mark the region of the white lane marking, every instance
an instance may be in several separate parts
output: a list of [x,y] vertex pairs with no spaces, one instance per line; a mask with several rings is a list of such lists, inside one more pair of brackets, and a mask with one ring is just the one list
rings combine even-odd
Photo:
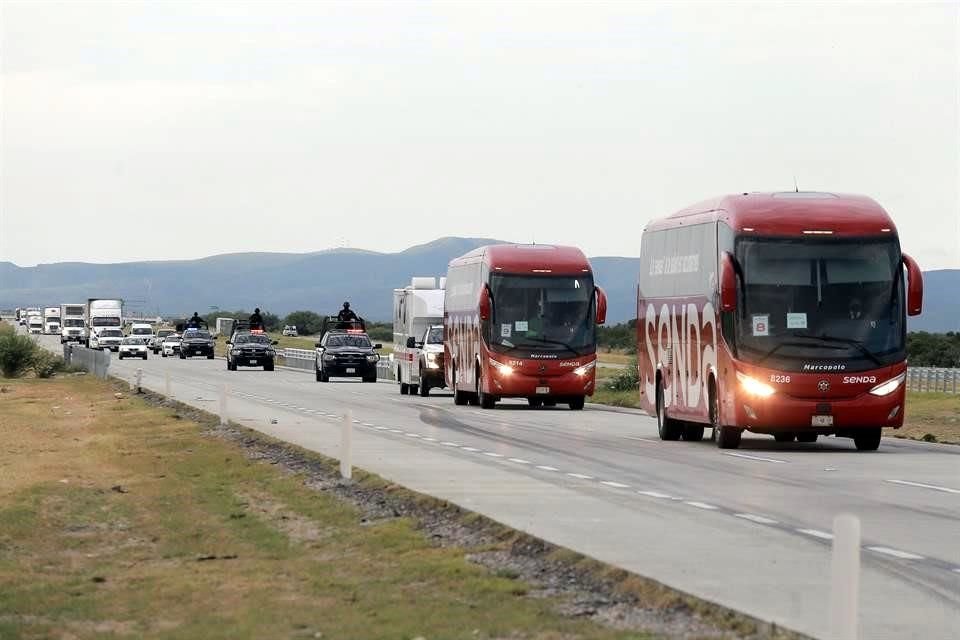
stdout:
[[569,473],[565,474],[567,475],[574,478],[586,480],[590,480],[595,479],[591,476],[577,473]]
[[954,494],[960,494],[960,490],[951,488],[928,484],[894,479],[887,479],[886,482],[895,484],[929,489]]
[[420,438],[421,437],[419,434],[411,433],[406,433],[404,434],[408,437],[416,438]]
[[617,482],[611,481],[601,481],[601,484],[612,487],[617,488],[629,488],[629,485]]
[[797,532],[803,534],[822,539],[827,540],[832,540],[834,536],[830,533],[818,530],[812,529],[796,529]]
[[366,427],[374,427],[374,425],[373,424],[364,422],[364,423],[361,424]]
[[375,429],[383,431],[384,430],[388,430],[388,428],[386,427],[380,426],[376,426]]
[[446,446],[455,447],[459,447],[460,445],[456,443],[447,441],[443,441],[445,442],[441,442],[441,445]]
[[479,452],[480,450],[475,448],[466,446],[462,446],[461,449],[465,451],[472,452]]
[[784,464],[788,462],[787,461],[776,459],[757,456],[746,454],[730,452],[724,452],[723,455],[759,461]]
[[659,442],[656,440],[647,438],[632,436],[625,436],[625,438],[633,440],[654,443]]
[[878,553],[906,560],[924,560],[923,556],[886,547],[876,546],[867,547],[868,550]]
[[531,462],[523,459],[515,458],[508,458],[509,461],[519,464],[531,464]]
[[752,514],[744,513],[737,513],[733,516],[740,518],[748,520],[757,523],[761,524],[770,525],[778,524],[778,521],[776,520]]
[[500,458],[504,457],[500,454],[499,454],[491,452],[483,452],[483,454],[490,457]]
[[954,567],[953,572],[960,574],[960,568],[955,568]]
[[434,438],[430,437],[423,437],[421,438],[425,441],[431,442],[435,442],[438,441]]
[[638,494],[643,495],[650,497],[662,499],[670,499],[673,497],[668,494],[665,494],[660,492],[654,491],[642,490],[644,491],[638,491]]
[[405,433],[401,430],[397,429],[390,429],[388,430],[392,433],[396,433],[400,434]]
[[684,504],[698,508],[708,510],[716,510],[717,508],[716,506],[701,502],[695,501],[684,501]]
[[539,465],[535,467],[541,470],[553,472],[559,471],[558,469],[550,466]]

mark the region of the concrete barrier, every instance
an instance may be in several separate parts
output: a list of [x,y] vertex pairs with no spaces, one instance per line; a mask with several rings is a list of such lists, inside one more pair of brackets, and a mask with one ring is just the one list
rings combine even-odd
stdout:
[[64,352],[64,359],[68,366],[73,366],[78,367],[93,374],[99,378],[107,378],[109,371],[109,367],[111,359],[110,352],[91,349],[79,345],[71,344],[63,346]]

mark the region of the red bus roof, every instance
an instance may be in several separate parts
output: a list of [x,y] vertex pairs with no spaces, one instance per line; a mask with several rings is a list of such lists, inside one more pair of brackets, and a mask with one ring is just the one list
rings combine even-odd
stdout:
[[491,271],[495,270],[513,273],[538,273],[547,274],[552,273],[568,275],[593,271],[589,261],[579,248],[566,246],[523,244],[499,244],[480,247],[450,262],[450,266],[473,263],[482,260],[489,264]]
[[650,222],[644,231],[653,231],[723,219],[736,233],[748,232],[759,236],[770,235],[798,236],[815,235],[865,236],[896,233],[896,228],[888,213],[876,202],[867,196],[818,192],[772,192],[732,194],[704,201],[686,208],[670,216]]

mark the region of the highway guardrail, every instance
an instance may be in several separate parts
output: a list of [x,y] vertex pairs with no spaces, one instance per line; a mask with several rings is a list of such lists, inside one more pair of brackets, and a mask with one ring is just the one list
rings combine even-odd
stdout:
[[63,354],[64,360],[68,366],[73,366],[78,367],[94,375],[99,378],[107,378],[111,359],[110,352],[96,349],[91,349],[75,344],[65,344],[63,347]]
[[955,394],[960,392],[960,368],[912,367],[908,367],[907,380],[907,389],[916,392],[938,392]]

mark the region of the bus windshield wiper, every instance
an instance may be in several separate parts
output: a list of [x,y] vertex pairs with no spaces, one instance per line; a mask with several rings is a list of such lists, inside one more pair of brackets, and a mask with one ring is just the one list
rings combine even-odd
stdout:
[[537,343],[546,344],[557,344],[574,353],[580,356],[580,352],[568,343],[562,341],[546,338],[534,338],[533,341],[526,341],[516,346],[519,347],[535,347],[540,345]]
[[860,341],[853,339],[834,336],[830,336],[826,334],[819,335],[807,333],[798,333],[794,336],[799,337],[844,344],[854,347],[879,367],[884,366],[883,362]]
[[[809,347],[809,343],[790,341],[784,341],[777,344],[761,356],[754,364],[759,365],[775,354],[779,349],[785,346],[802,347]],[[799,336],[802,337],[809,337],[807,336]]]

